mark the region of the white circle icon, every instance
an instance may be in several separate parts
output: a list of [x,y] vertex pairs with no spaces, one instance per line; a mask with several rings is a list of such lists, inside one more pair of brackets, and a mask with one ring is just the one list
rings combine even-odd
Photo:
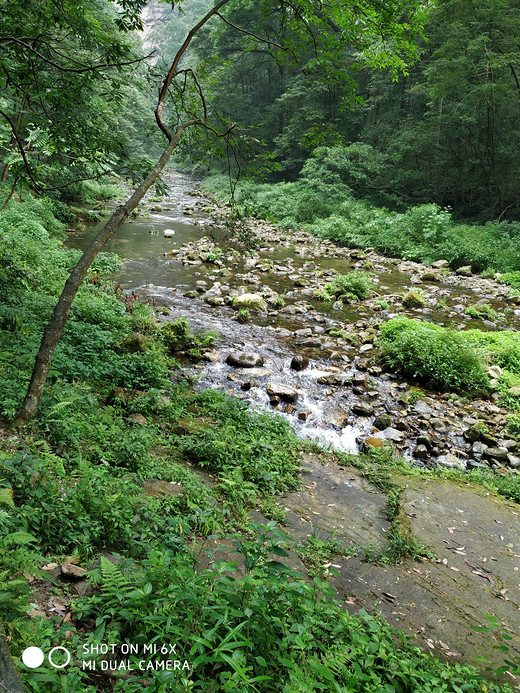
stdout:
[[24,664],[28,667],[32,669],[37,668],[43,663],[44,659],[44,654],[40,647],[32,646],[25,649],[22,654],[22,660]]
[[[70,663],[71,657],[69,650],[64,647],[58,646],[52,648],[48,655],[49,663],[55,668],[60,669],[66,667]],[[57,664],[52,661],[52,655],[57,651],[63,651],[66,655],[66,661],[61,664]]]

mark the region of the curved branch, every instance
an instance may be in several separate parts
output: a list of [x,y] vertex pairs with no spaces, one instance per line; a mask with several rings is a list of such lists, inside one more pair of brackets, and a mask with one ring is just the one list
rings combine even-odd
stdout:
[[0,108],[0,115],[4,117],[8,122],[11,129],[19,151],[23,159],[25,168],[35,188],[38,192],[42,192],[44,190],[40,185],[35,178],[30,165],[22,142],[19,136],[15,125],[10,116],[2,110]]
[[162,119],[165,98],[172,80],[176,74],[179,63],[195,35],[211,18],[217,14],[221,7],[231,0],[220,0],[189,32],[181,47],[176,54],[160,90],[157,106],[155,112],[156,121],[160,129],[170,141],[173,136],[171,130],[167,127]]
[[[15,44],[26,50],[32,52],[42,60],[62,72],[70,72],[80,74],[88,72],[96,72],[100,70],[131,65],[146,60],[154,55],[155,51],[146,56],[130,61],[126,61],[115,63],[103,63],[87,65],[72,59],[77,64],[84,66],[80,68],[65,67],[48,58],[32,46],[14,37],[2,37],[0,41],[7,41]],[[46,44],[50,49],[59,55],[62,55],[47,43]],[[66,60],[69,60],[68,55]]]

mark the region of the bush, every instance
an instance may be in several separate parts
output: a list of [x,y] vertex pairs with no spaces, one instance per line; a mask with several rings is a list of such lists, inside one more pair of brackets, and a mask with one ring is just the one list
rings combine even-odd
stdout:
[[467,341],[461,334],[430,323],[426,323],[404,318],[396,318],[386,323],[381,330],[381,338],[383,346],[383,359],[389,366],[405,375],[424,381],[440,389],[461,389],[471,391],[478,391],[486,388],[489,384],[481,355]]
[[370,275],[359,271],[352,271],[344,275],[337,275],[326,287],[326,292],[331,296],[339,297],[344,296],[348,296],[356,298],[360,300],[366,299],[369,293],[370,287]]

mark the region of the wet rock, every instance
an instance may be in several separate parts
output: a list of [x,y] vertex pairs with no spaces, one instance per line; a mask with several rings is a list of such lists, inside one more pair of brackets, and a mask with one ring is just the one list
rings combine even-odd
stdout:
[[304,329],[299,329],[295,331],[294,330],[294,335],[298,337],[303,338],[312,336],[313,333],[311,328],[302,328]]
[[361,346],[359,350],[360,353],[365,353],[373,349],[373,344],[366,343]]
[[379,430],[383,430],[391,426],[392,422],[392,416],[389,414],[380,414],[374,419],[373,426]]
[[428,434],[423,434],[417,437],[417,444],[420,445],[425,446],[428,450],[432,448],[433,442],[432,436]]
[[342,385],[344,381],[343,377],[337,374],[332,374],[325,376],[320,376],[317,380],[317,384],[338,385],[336,386]]
[[436,458],[437,465],[447,468],[451,468],[458,467],[462,469],[466,469],[466,465],[465,461],[459,458],[453,454],[449,454],[442,455]]
[[412,408],[414,412],[421,414],[431,414],[432,412],[431,408],[428,404],[421,400],[420,400],[413,404]]
[[484,462],[473,459],[471,458],[467,460],[467,468],[470,469],[483,468],[487,468],[487,466]]
[[373,415],[374,411],[374,406],[366,402],[357,402],[352,408],[352,412],[357,415],[367,417]]
[[291,387],[281,384],[271,384],[266,387],[267,394],[272,398],[277,397],[283,401],[293,403],[298,400],[298,391]]
[[507,456],[507,462],[508,466],[512,468],[516,468],[520,467],[520,457],[511,453],[510,452]]
[[336,426],[338,428],[343,428],[348,417],[347,413],[342,410],[335,410],[325,414],[323,418],[324,422],[330,425]]
[[440,282],[440,278],[438,274],[434,272],[428,272],[428,271],[423,273],[420,277],[422,281],[429,282]]
[[307,368],[309,364],[309,360],[308,357],[302,354],[296,354],[292,359],[290,364],[290,368],[296,371],[301,371]]
[[463,435],[466,440],[470,442],[474,442],[480,440],[482,434],[486,432],[486,430],[481,422],[477,422],[464,431]]
[[393,427],[388,427],[375,436],[376,437],[382,436],[386,440],[390,440],[394,442],[402,442],[404,439],[404,434],[400,431]]
[[352,381],[352,385],[358,387],[365,387],[367,379],[365,375],[357,374],[353,376]]
[[202,359],[213,363],[216,363],[220,361],[220,356],[216,350],[210,349],[208,349],[203,352],[202,353]]
[[306,421],[312,416],[312,411],[309,409],[305,409],[307,410],[303,410],[298,413],[298,419],[305,422]]
[[297,408],[292,404],[287,404],[285,408],[285,412],[288,414],[293,414],[296,412]]
[[236,351],[229,354],[226,359],[227,364],[234,367],[251,368],[262,366],[264,363],[264,359],[259,353],[250,352],[252,353]]
[[421,460],[425,460],[429,459],[430,455],[428,448],[424,445],[421,444],[416,447],[414,454],[416,458]]
[[211,306],[220,306],[224,304],[224,298],[220,296],[210,296],[206,295],[204,299],[207,304]]
[[263,297],[259,294],[247,293],[240,296],[236,296],[233,300],[233,307],[237,309],[247,309],[252,310],[261,311],[265,310],[265,303]]
[[507,448],[497,447],[488,447],[484,452],[484,456],[500,462],[507,462],[509,453]]
[[384,440],[382,438],[371,437],[364,439],[362,446],[363,451],[370,451],[370,449],[379,448],[383,448],[384,444]]

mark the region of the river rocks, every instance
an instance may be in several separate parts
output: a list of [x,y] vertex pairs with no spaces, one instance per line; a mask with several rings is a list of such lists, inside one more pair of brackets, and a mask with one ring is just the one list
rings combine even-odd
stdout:
[[387,440],[398,443],[404,441],[404,436],[403,432],[402,432],[397,429],[393,427],[388,427],[373,437],[381,437]]
[[444,269],[449,267],[449,262],[441,259],[430,264],[432,265],[430,266],[436,269]]
[[309,409],[305,409],[307,410],[301,410],[298,414],[298,418],[299,420],[304,422],[308,420],[312,415],[312,411]]
[[421,400],[420,400],[416,402],[412,405],[412,407],[413,411],[419,414],[424,414],[422,415],[431,414],[432,410],[430,406],[425,402]]
[[429,449],[424,445],[420,444],[422,445],[417,445],[417,446],[414,452],[415,457],[420,460],[425,460],[429,459],[430,455]]
[[165,238],[170,238],[174,236],[175,234],[175,230],[171,229],[164,229],[163,234]]
[[383,413],[376,416],[373,423],[374,427],[379,430],[383,430],[391,426],[392,422],[392,416],[389,414]]
[[510,452],[507,456],[507,463],[509,467],[516,469],[520,467],[520,457],[511,453]]
[[269,384],[266,388],[267,394],[272,398],[279,398],[279,400],[292,403],[296,402],[298,399],[298,393],[296,389],[282,384]]
[[383,439],[374,437],[369,437],[364,440],[362,444],[362,449],[364,452],[368,452],[372,449],[378,449],[383,447],[384,443]]
[[309,360],[308,357],[302,354],[296,354],[292,359],[290,364],[290,368],[296,371],[301,371],[307,368],[309,364]]
[[368,417],[373,415],[374,411],[374,407],[370,403],[361,401],[356,403],[352,408],[353,413],[359,416]]
[[472,270],[471,266],[463,266],[456,269],[455,272],[457,275],[466,276],[471,276],[472,274]]
[[480,459],[483,455],[486,450],[487,450],[488,446],[481,442],[477,440],[477,441],[473,442],[472,447],[471,449],[474,456],[478,459]]
[[348,417],[347,413],[342,410],[334,410],[334,411],[326,413],[323,418],[324,422],[330,425],[332,425],[338,428],[342,428],[345,424]]
[[507,462],[508,458],[508,452],[507,448],[499,447],[488,447],[484,452],[484,456],[503,463]]
[[250,310],[261,311],[265,310],[265,303],[263,297],[259,294],[250,293],[246,293],[239,296],[234,297],[233,302],[233,307],[237,309],[246,309]]
[[226,363],[231,366],[243,368],[251,368],[263,366],[264,362],[264,358],[260,354],[252,352],[251,353],[236,351],[229,354],[226,359]]
[[456,468],[465,469],[466,465],[465,461],[459,458],[453,454],[448,453],[448,454],[438,456],[436,459],[436,465],[447,468]]

